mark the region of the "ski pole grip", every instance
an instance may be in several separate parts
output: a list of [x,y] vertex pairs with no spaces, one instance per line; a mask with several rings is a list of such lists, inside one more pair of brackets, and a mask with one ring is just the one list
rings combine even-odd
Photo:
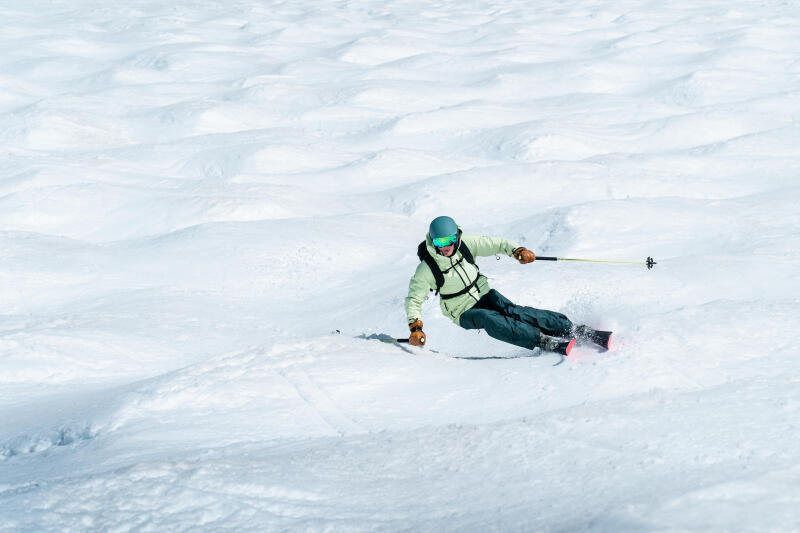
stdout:
[[542,260],[547,261],[556,261],[559,259],[556,257],[540,256],[536,256],[536,260],[538,261]]

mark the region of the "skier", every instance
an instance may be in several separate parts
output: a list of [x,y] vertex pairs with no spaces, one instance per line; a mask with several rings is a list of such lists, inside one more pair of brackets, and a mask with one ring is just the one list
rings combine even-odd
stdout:
[[487,278],[480,273],[473,257],[500,254],[512,256],[522,264],[528,264],[536,260],[535,253],[504,238],[465,235],[452,218],[440,215],[430,223],[429,232],[418,248],[420,263],[410,281],[405,306],[410,332],[409,342],[416,346],[424,345],[426,339],[421,318],[421,308],[429,292],[434,290],[439,294],[441,311],[463,329],[485,329],[490,336],[515,345],[531,349],[536,348],[568,355],[576,342],[593,342],[605,348],[609,348],[611,332],[596,331],[584,325],[574,325],[564,314],[517,305],[489,286]]

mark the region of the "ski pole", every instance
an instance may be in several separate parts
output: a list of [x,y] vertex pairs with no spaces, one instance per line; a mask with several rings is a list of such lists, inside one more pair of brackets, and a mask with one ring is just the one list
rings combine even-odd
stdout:
[[[357,338],[365,339],[370,340],[378,340],[382,342],[401,343],[409,343],[409,338],[393,338],[386,334],[373,334],[368,335],[364,334],[358,336]],[[340,333],[339,330],[336,330],[337,333]]]
[[[409,338],[393,338],[384,334],[380,334],[376,335],[374,334],[369,336],[365,336],[362,338],[378,340],[382,342],[388,343],[403,344],[410,344]],[[426,340],[424,336],[423,336],[421,345],[424,346]],[[406,351],[410,351],[406,348],[400,346],[400,348]],[[433,351],[435,353],[439,352]]]
[[570,258],[536,256],[536,260],[553,261],[573,261],[588,262],[611,263],[643,264],[647,266],[648,269],[651,269],[657,264],[652,257],[647,257],[646,261],[633,261],[611,260],[598,260],[592,259]]

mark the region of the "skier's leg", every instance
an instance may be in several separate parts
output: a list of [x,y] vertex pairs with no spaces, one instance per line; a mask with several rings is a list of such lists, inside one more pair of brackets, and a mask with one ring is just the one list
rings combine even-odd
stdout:
[[538,344],[540,336],[540,329],[534,326],[517,320],[493,310],[473,307],[462,314],[460,318],[460,326],[465,329],[485,329],[490,336],[499,340],[518,346],[530,349],[535,348]]
[[572,332],[573,324],[564,314],[548,310],[537,309],[532,307],[518,305],[512,302],[500,293],[493,289],[486,295],[486,299],[491,303],[491,308],[501,313],[514,319],[539,328],[544,334],[548,335],[564,337],[572,337]]

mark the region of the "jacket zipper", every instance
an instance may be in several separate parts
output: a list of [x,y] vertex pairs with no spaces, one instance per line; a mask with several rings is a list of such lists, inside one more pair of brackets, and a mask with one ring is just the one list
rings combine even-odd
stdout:
[[[460,265],[453,263],[453,259],[451,256],[450,260],[451,264],[451,268],[453,268],[460,279],[465,289],[469,285],[464,279],[459,272],[457,267]],[[460,266],[463,271],[466,278],[468,281],[469,276],[462,262]],[[473,298],[477,302],[480,300],[474,296],[469,290],[467,294]],[[477,276],[476,279],[477,282]]]
[[[472,291],[468,291],[467,294],[473,298],[477,302],[480,300],[470,292]],[[467,279],[469,279],[468,273],[467,272],[463,264],[461,266]],[[477,290],[477,280],[481,273],[477,272],[476,279],[476,283],[475,287]]]

